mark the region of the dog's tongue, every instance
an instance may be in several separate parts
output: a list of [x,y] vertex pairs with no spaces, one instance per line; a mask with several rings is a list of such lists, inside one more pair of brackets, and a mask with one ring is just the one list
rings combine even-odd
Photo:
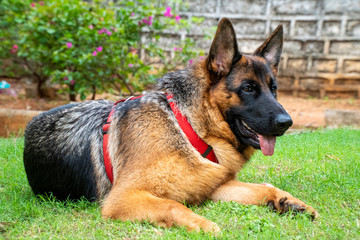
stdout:
[[276,141],[276,137],[272,136],[265,136],[258,134],[259,139],[260,143],[260,147],[262,152],[265,156],[272,156],[274,152],[274,149]]

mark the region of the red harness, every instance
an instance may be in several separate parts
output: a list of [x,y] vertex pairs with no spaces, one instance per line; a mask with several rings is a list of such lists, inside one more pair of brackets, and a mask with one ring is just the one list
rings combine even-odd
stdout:
[[[217,159],[211,146],[204,142],[196,133],[188,121],[186,116],[182,115],[175,103],[172,99],[172,95],[167,95],[168,100],[171,108],[182,130],[185,134],[194,148],[205,158],[215,163],[218,163],[218,159]],[[108,150],[108,137],[109,137],[107,133],[111,123],[113,113],[115,112],[115,107],[118,103],[136,99],[143,96],[139,96],[137,97],[133,97],[126,99],[122,99],[116,102],[115,103],[109,115],[106,123],[104,124],[103,129],[104,136],[103,137],[103,145],[104,163],[106,172],[109,179],[112,184],[113,182],[113,170]]]

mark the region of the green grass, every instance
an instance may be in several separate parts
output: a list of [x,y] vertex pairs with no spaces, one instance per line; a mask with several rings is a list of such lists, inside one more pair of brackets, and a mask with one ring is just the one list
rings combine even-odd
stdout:
[[75,202],[61,202],[53,200],[37,198],[32,193],[27,181],[22,162],[23,138],[0,139],[0,238],[9,239],[23,239],[34,238],[47,239],[51,238],[60,239],[202,239],[360,239],[360,130],[339,129],[337,130],[322,130],[309,133],[287,135],[278,139],[274,156],[266,157],[257,152],[252,161],[239,173],[239,180],[249,182],[261,183],[266,182],[287,191],[317,209],[320,215],[319,220],[313,221],[303,215],[279,215],[269,210],[265,207],[247,206],[225,202],[217,203],[207,202],[201,206],[190,208],[195,212],[217,223],[222,228],[222,233],[216,237],[209,234],[193,232],[189,233],[183,228],[176,227],[169,229],[158,228],[146,223],[137,223],[114,221],[105,221],[101,218],[98,204],[85,201]]

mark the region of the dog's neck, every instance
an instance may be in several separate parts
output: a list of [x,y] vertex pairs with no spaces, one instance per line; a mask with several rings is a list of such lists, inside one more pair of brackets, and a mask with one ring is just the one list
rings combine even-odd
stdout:
[[[164,77],[158,79],[157,90],[164,90],[172,95],[179,109],[189,120],[194,129],[201,138],[205,138],[208,135],[217,135],[223,137],[224,130],[225,132],[231,131],[223,116],[215,104],[209,102],[209,98],[211,86],[210,78],[207,69],[205,60],[199,60],[192,65],[184,69],[166,74]],[[228,140],[235,143],[236,141],[235,135]],[[208,132],[212,131],[212,128],[214,132]]]
[[[204,101],[206,101],[206,95],[210,87],[210,83],[207,76],[205,71],[203,70],[205,65],[205,60],[199,60],[186,68],[175,72],[168,73],[163,77],[158,79],[157,89],[164,90],[169,93],[173,95],[174,100],[177,104],[181,112],[189,118],[190,123],[195,122],[202,122],[201,115],[203,114],[202,110],[203,110]],[[195,117],[197,121],[192,121]]]
[[157,88],[162,90],[166,90],[169,93],[173,95],[175,100],[180,108],[186,110],[185,108],[191,108],[197,105],[197,101],[201,100],[203,94],[201,86],[200,86],[202,79],[201,79],[193,74],[194,66],[190,66],[186,68],[178,71],[177,71],[166,74],[164,77],[158,79],[158,83]]

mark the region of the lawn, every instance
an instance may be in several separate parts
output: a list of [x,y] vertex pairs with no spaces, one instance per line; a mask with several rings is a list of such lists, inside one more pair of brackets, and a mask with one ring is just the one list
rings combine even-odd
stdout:
[[155,227],[148,223],[137,223],[114,221],[105,221],[101,219],[98,203],[91,203],[84,200],[76,203],[72,202],[63,202],[41,198],[36,198],[28,185],[22,162],[23,138],[0,139],[0,238],[9,239],[19,238],[23,239],[34,238],[47,239],[51,238],[60,239],[214,239],[360,239],[360,130],[342,129],[335,130],[320,130],[313,132],[290,134],[278,139],[274,155],[270,158],[257,153],[252,160],[239,174],[238,178],[242,181],[260,183],[266,182],[287,191],[317,209],[320,215],[319,219],[312,221],[305,215],[280,215],[264,207],[244,206],[234,203],[217,203],[207,202],[198,207],[190,207],[193,211],[217,223],[223,231],[217,237],[204,233],[188,232],[183,228],[178,227],[167,229]]

